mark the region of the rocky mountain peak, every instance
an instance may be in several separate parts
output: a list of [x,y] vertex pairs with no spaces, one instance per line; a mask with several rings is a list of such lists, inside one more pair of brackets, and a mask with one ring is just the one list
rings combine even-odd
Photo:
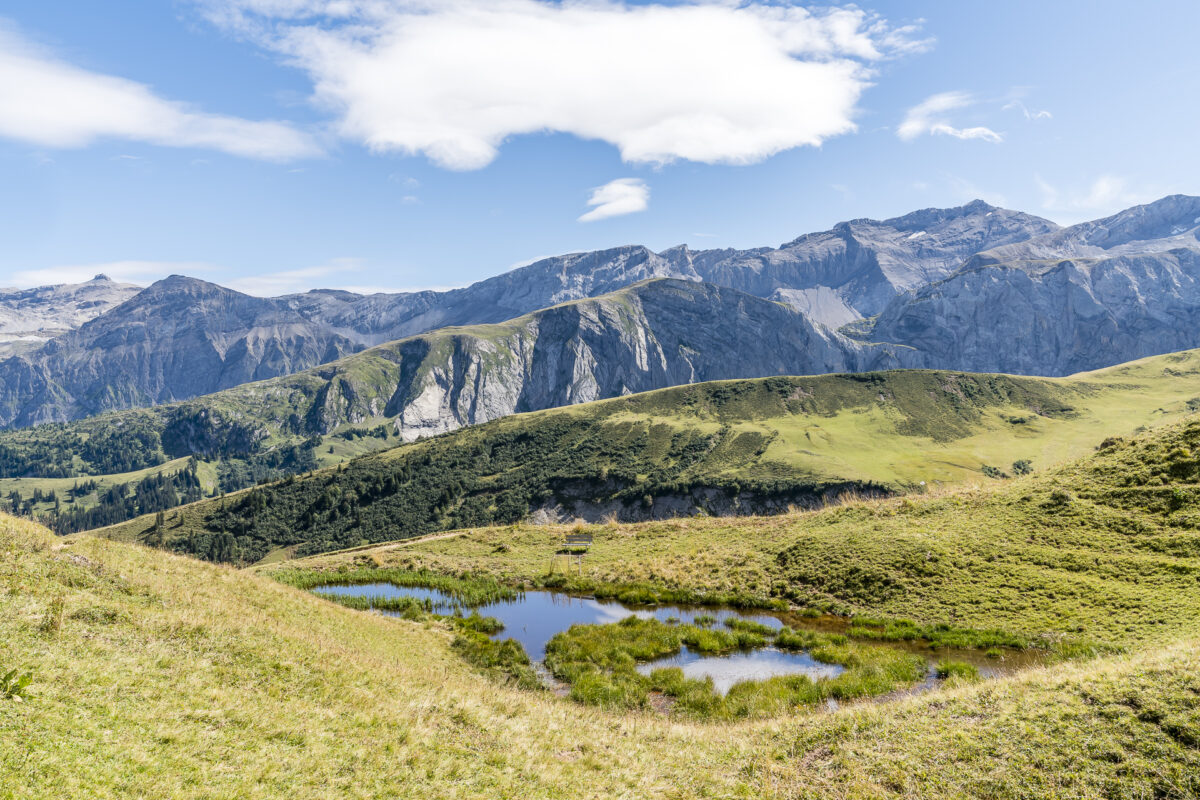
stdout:
[[1022,241],[982,250],[973,256],[967,266],[971,268],[1019,261],[1060,258],[1096,258],[1128,253],[1166,252],[1178,248],[1195,248],[1200,245],[1200,196],[1172,195],[1148,204],[1132,207],[1105,218],[1081,223]]
[[1184,195],[1171,195],[1148,204],[1131,207],[1107,218],[1076,226],[1081,241],[1106,249],[1121,245],[1155,239],[1166,239],[1189,233],[1194,240],[1200,225],[1200,197]]

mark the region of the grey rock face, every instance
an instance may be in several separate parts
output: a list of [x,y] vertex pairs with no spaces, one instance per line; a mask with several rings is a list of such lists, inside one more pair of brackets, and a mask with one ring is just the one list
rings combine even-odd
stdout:
[[72,330],[125,301],[141,291],[141,287],[114,282],[102,274],[92,280],[79,284],[64,284],[27,289],[0,289],[0,360],[16,353],[34,350],[50,339]]
[[45,344],[40,350],[0,361],[0,425],[18,426],[83,417],[108,410],[144,406],[173,401],[303,369],[361,349],[361,345],[309,322],[279,301],[254,298],[201,281],[177,276],[158,282],[107,313]]
[[883,221],[864,219],[841,223],[828,231],[805,235],[775,250],[752,251],[719,256],[712,252],[696,254],[697,270],[705,280],[766,297],[780,289],[831,289],[860,316],[876,315],[893,297],[907,290],[947,276],[961,266],[965,258],[985,249],[1022,241],[1057,230],[1057,224],[1031,215],[997,208],[978,200],[965,206],[949,209],[927,209]]
[[726,288],[676,280],[655,280],[607,296],[556,306],[485,331],[435,333],[401,344],[402,359],[420,356],[420,364],[396,384],[385,413],[396,418],[396,430],[408,440],[520,412],[556,407],[693,382],[787,374],[819,374],[901,364],[910,355],[855,343],[816,324],[792,309]]
[[1197,247],[1200,234],[1200,196],[1172,195],[1149,204],[1132,207],[1107,218],[1082,223],[1019,242],[981,250],[967,263],[966,267],[1021,261],[1086,257],[1098,258],[1129,254],[1145,254]]
[[[174,276],[153,285],[137,296],[37,349],[0,361],[0,427],[21,426],[191,398],[247,382],[294,373],[367,347],[448,326],[496,323],[563,302],[602,295],[640,281],[665,277],[712,283],[779,300],[831,328],[857,319],[915,283],[941,276],[969,252],[1026,239],[1054,229],[1046,220],[977,203],[954,209],[929,209],[886,221],[858,220],[796,240],[778,249],[693,251],[681,246],[658,254],[638,245],[550,258],[461,289],[444,292],[363,295],[323,290],[269,299],[249,297],[202,281]],[[695,318],[686,361],[644,383],[629,378],[627,391],[664,387],[663,381],[704,380],[702,342],[723,354],[729,352],[701,330],[729,332],[721,321]],[[595,370],[584,369],[565,402],[576,402],[625,373],[592,353],[582,332],[578,341],[580,363],[595,359]],[[633,349],[634,371],[648,369],[641,360],[654,355]],[[545,359],[551,337],[542,333],[539,357]]]
[[1200,346],[1200,198],[1175,196],[1025,242],[980,253],[956,274],[897,299],[878,318],[869,339],[912,346],[920,353],[921,364],[942,368],[1047,375],[1060,375],[1112,365],[1137,358]]
[[1020,241],[1058,229],[1055,223],[1033,216],[976,202],[953,209],[928,209],[885,221],[863,219],[842,223],[830,231],[804,236],[776,249],[694,251],[683,245],[658,253],[637,245],[547,258],[458,290],[363,297],[344,292],[317,291],[283,298],[305,318],[321,318],[346,337],[373,345],[446,326],[498,322],[562,302],[601,295],[642,280],[664,277],[706,282],[789,303],[802,311],[817,310],[821,323],[841,323],[875,313],[899,292],[948,275],[969,256],[981,250]]
[[303,418],[307,433],[326,433],[343,424],[389,418],[402,438],[410,440],[520,412],[544,409],[692,382],[775,375],[814,374],[902,366],[913,362],[909,350],[859,344],[814,323],[793,309],[733,290],[696,282],[662,279],[640,283],[609,295],[562,304],[500,324],[441,330],[380,346],[295,375],[242,386],[185,405],[256,410],[262,419]]

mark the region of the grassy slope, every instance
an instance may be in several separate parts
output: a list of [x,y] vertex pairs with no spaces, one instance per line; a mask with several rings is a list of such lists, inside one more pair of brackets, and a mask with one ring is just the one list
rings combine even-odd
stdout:
[[[825,376],[810,379],[811,409],[801,413],[771,413],[758,420],[752,412],[734,428],[774,436],[761,461],[819,477],[911,485],[920,482],[957,482],[978,478],[985,463],[1006,470],[1016,459],[1029,459],[1040,469],[1083,455],[1103,438],[1178,419],[1188,412],[1186,403],[1200,391],[1200,350],[1141,360],[1063,379],[1009,378],[1015,388],[1008,403],[984,400],[955,420],[956,412],[976,399],[968,395],[957,405],[954,396],[959,378],[949,372],[901,371],[886,373],[878,384],[863,384],[853,377]],[[645,394],[645,411],[632,402],[630,412],[613,417],[686,426],[693,421],[671,405],[679,389]],[[1033,414],[1030,409],[1056,402],[1072,407],[1074,414]],[[585,406],[568,410],[588,414]],[[655,394],[666,402],[654,403]]]
[[[1063,379],[1029,378],[921,371],[719,382],[680,387],[567,408],[518,415],[370,456],[358,465],[365,471],[384,473],[426,452],[468,454],[514,433],[557,431],[555,451],[568,454],[599,442],[617,448],[623,457],[633,450],[625,444],[643,435],[649,444],[644,461],[654,464],[675,436],[725,435],[725,443],[673,477],[688,481],[721,485],[739,481],[872,481],[899,488],[981,479],[980,468],[987,463],[1007,470],[1015,459],[1030,459],[1038,470],[1083,454],[1108,435],[1126,435],[1139,428],[1176,420],[1188,413],[1188,401],[1200,395],[1200,351],[1186,351]],[[144,537],[153,519],[139,518],[104,530],[104,535],[129,540]],[[203,514],[216,507],[211,502],[189,517],[189,525],[171,529],[168,536],[180,538],[203,532]],[[418,530],[392,530],[366,539],[399,538],[454,524],[450,518]],[[475,491],[486,492],[497,477],[480,472]],[[602,453],[590,467],[601,474],[609,462]]]
[[[79,508],[89,508],[97,504],[98,496],[114,485],[125,483],[135,483],[155,475],[176,473],[186,469],[189,459],[185,457],[172,460],[157,466],[135,471],[90,477],[56,478],[0,478],[0,497],[7,498],[12,491],[17,490],[25,497],[29,497],[36,488],[46,492],[55,491],[60,496],[64,510]],[[198,467],[202,489],[206,493],[212,493],[217,485],[217,471],[215,463],[200,461]],[[72,487],[93,480],[98,484],[95,491],[69,502],[69,491]],[[33,505],[35,514],[50,513],[55,505],[49,501]]]
[[[1200,632],[1200,458],[1200,419],[1192,419],[1110,447],[1085,459],[1020,480],[922,497],[852,503],[820,511],[774,517],[691,519],[633,525],[591,525],[597,543],[585,560],[583,581],[643,583],[706,592],[736,592],[832,610],[1010,632],[1121,648],[1148,642],[1160,643]],[[485,572],[512,581],[545,583],[566,527],[510,526],[310,558],[271,569],[337,569],[349,565],[428,567],[438,572]]]
[[[1192,639],[1135,655],[1036,670],[1010,679],[890,704],[731,725],[683,724],[649,715],[614,716],[546,695],[500,687],[475,674],[447,650],[448,633],[438,628],[350,611],[260,577],[120,543],[83,536],[65,546],[28,524],[0,516],[0,638],[3,663],[33,667],[32,697],[23,704],[0,702],[0,797],[419,797],[423,798],[734,797],[1188,797],[1200,793],[1200,644]],[[65,604],[61,628],[41,630],[56,597]]]

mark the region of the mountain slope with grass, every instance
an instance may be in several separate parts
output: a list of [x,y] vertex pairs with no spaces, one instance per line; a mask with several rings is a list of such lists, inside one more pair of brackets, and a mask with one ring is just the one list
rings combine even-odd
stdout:
[[[927,209],[888,221],[853,220],[824,233],[801,237],[777,249],[692,251],[684,245],[658,254],[637,245],[547,258],[460,289],[371,295],[325,289],[274,298],[253,297],[196,279],[171,275],[77,329],[0,362],[0,427],[23,427],[44,422],[71,420],[118,409],[139,408],[188,399],[246,383],[295,373],[368,347],[451,326],[495,324],[565,302],[617,292],[639,281],[662,278],[711,283],[790,304],[830,327],[861,316],[857,305],[874,312],[896,293],[950,273],[966,257],[982,249],[1020,242],[1056,229],[1054,223],[1026,214],[994,208],[979,201],[956,209]],[[726,317],[716,312],[700,327],[718,331]],[[635,358],[621,363],[634,372],[645,365]],[[806,335],[784,344],[794,349],[806,345]],[[4,329],[4,295],[0,291],[0,329]]]
[[780,374],[809,374],[900,365],[907,354],[886,347],[862,346],[810,322],[805,316],[782,305],[733,290],[694,282],[659,280],[637,284],[608,295],[559,305],[495,325],[449,328],[383,345],[298,374],[245,385],[182,403],[0,433],[0,478],[61,478],[140,469],[192,454],[204,458],[248,455],[326,435],[342,427],[387,424],[391,432],[409,440],[508,415],[699,381]]
[[738,597],[749,606],[782,602],[815,612],[889,622],[861,622],[863,636],[922,636],[940,626],[998,632],[1006,638],[1069,654],[1164,644],[1200,630],[1200,416],[1127,438],[1110,437],[1088,456],[1023,478],[900,498],[853,500],[827,509],[769,517],[682,519],[630,525],[612,522],[580,527],[595,539],[579,571],[547,570],[568,526],[520,526],[478,529],[406,543],[387,544],[260,567],[271,575],[308,571],[329,575],[356,568],[426,570],[439,574],[488,576],[513,585],[558,586],[583,593],[613,587],[632,596],[675,592]]
[[[31,676],[20,702],[0,696],[0,796],[26,798],[164,796],[324,797],[341,796],[564,798],[609,796],[875,798],[1191,797],[1200,792],[1200,642],[1180,626],[1160,629],[1175,640],[1117,656],[1034,669],[1012,677],[890,702],[718,725],[676,721],[649,713],[613,714],[541,692],[500,685],[462,661],[451,649],[452,631],[438,622],[413,622],[350,610],[260,576],[86,535],[63,542],[29,523],[0,516],[0,636],[4,664]],[[651,524],[623,533],[631,560],[604,568],[654,571],[658,566],[641,536],[661,528]],[[662,538],[701,557],[715,540],[683,527]],[[942,615],[972,616],[980,590],[965,584]],[[773,542],[775,552],[810,539],[802,516],[794,537]],[[1112,608],[1091,608],[1089,616],[1113,617]],[[1139,458],[1136,444],[1113,458]]]
[[163,521],[143,517],[104,530],[104,535],[148,541],[203,557],[252,562],[273,553],[304,554],[457,528],[517,522],[531,516],[546,521],[576,518],[634,520],[710,514],[780,513],[790,506],[813,507],[852,493],[880,494],[934,489],[939,483],[1002,480],[1003,475],[1047,467],[1090,450],[1103,439],[1181,418],[1200,404],[1200,352],[1191,351],[1061,380],[918,370],[697,384],[566,408],[509,417],[353,460],[348,464],[187,507]]

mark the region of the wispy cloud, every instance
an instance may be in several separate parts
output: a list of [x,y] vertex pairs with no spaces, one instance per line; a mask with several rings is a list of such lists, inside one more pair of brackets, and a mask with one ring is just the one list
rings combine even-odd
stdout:
[[682,159],[707,163],[745,164],[853,131],[857,101],[871,80],[875,63],[929,46],[913,26],[893,27],[877,15],[852,7],[816,11],[766,0],[636,4],[611,0],[563,3],[544,0],[199,0],[213,21],[278,53],[311,75],[315,102],[336,114],[339,134],[379,152],[421,153],[447,169],[478,169],[494,160],[503,141],[511,136],[547,130],[613,143],[627,162],[660,164]]
[[1101,175],[1085,186],[1061,189],[1035,173],[1034,180],[1042,196],[1042,207],[1048,211],[1057,212],[1068,222],[1077,222],[1113,213],[1122,209],[1147,202],[1170,193],[1168,190],[1132,186],[1128,180],[1120,176],[1109,174]]
[[945,178],[954,196],[962,202],[968,202],[978,199],[995,206],[1002,207],[1008,207],[1007,199],[1004,194],[987,189],[964,177],[957,175],[946,175]]
[[361,270],[363,265],[360,259],[345,257],[331,260],[323,264],[301,268],[277,271],[233,278],[228,280],[224,285],[247,294],[263,297],[270,297],[307,291],[313,288],[340,286]]
[[592,209],[577,218],[581,222],[590,222],[617,216],[645,211],[648,207],[650,194],[649,186],[643,181],[635,178],[624,178],[614,180],[593,190],[586,204]]
[[17,271],[2,282],[23,288],[58,284],[83,283],[102,273],[117,282],[145,285],[172,274],[204,275],[220,269],[211,264],[200,262],[186,262],[139,260],[126,260],[86,264],[54,266],[46,268]]
[[61,266],[14,272],[11,277],[0,281],[21,287],[28,287],[87,281],[102,273],[115,281],[145,286],[175,273],[210,281],[247,294],[266,297],[305,291],[314,288],[343,288],[362,268],[362,261],[354,258],[338,258],[315,266],[250,275],[240,274],[225,266],[205,262],[132,260]]
[[312,138],[287,123],[251,120],[201,112],[186,105],[161,98],[144,85],[122,78],[89,71],[72,65],[25,40],[0,19],[0,136],[50,148],[78,148],[104,137],[164,146],[206,148],[250,158],[282,161],[320,154],[320,149]]
[[976,102],[973,96],[968,93],[959,91],[952,91],[933,95],[907,111],[905,118],[897,130],[897,134],[902,140],[910,141],[922,135],[945,135],[964,140],[980,140],[995,143],[1003,142],[1003,135],[989,128],[980,126],[970,127],[956,127],[949,122],[948,112],[968,107]]
[[1053,115],[1047,110],[1030,110],[1024,103],[1019,100],[1014,100],[1003,106],[1003,110],[1018,110],[1022,113],[1026,120],[1034,121],[1046,119],[1052,119]]

